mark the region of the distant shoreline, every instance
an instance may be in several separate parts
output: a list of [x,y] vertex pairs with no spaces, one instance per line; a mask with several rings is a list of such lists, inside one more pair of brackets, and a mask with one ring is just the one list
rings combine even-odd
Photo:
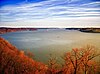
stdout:
[[85,29],[80,29],[81,32],[92,33],[100,33],[100,28],[83,28]]
[[0,28],[0,34],[3,34],[11,32],[24,31],[34,31],[38,29],[34,28],[7,28],[4,27]]
[[[11,32],[24,31],[34,31],[40,29],[60,29],[58,28],[13,28],[1,27],[0,30],[0,34],[3,34]],[[81,32],[90,33],[100,33],[100,28],[63,28],[66,30],[77,30]]]

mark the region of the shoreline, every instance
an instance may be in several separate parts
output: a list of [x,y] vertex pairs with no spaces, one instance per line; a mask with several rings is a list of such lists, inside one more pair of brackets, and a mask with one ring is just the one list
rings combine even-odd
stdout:
[[[11,32],[24,31],[34,31],[40,29],[60,29],[58,28],[11,28],[1,27],[0,30],[0,34],[3,34]],[[81,32],[90,33],[100,33],[100,28],[63,28],[66,30],[76,30]]]
[[89,28],[85,29],[80,29],[81,32],[90,33],[100,33],[100,28]]
[[3,34],[11,32],[24,31],[34,31],[38,29],[34,28],[0,28],[0,34]]

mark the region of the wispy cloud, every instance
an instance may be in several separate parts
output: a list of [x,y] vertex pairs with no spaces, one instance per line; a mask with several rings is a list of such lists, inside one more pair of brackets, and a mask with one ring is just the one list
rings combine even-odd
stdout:
[[26,3],[17,5],[13,5],[3,6],[0,8],[0,17],[1,17],[0,21],[3,22],[10,22],[27,21],[31,20],[32,21],[44,19],[50,19],[48,18],[53,19],[51,18],[55,19],[58,18],[60,19],[65,18],[69,19],[67,18],[74,18],[87,17],[85,18],[92,17],[92,18],[95,17],[100,18],[100,1],[92,2],[85,2],[87,3],[83,2],[83,3],[80,2],[84,0],[46,0],[48,1],[44,1],[35,3]]

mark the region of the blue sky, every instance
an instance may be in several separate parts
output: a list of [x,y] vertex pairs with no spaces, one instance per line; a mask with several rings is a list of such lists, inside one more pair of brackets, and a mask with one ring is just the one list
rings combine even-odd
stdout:
[[8,5],[15,5],[21,3],[25,2],[23,3],[27,2],[30,3],[34,3],[43,1],[47,1],[45,0],[0,0],[1,6]]
[[4,26],[21,27],[21,26],[28,27],[100,27],[100,0],[0,0],[0,26]]

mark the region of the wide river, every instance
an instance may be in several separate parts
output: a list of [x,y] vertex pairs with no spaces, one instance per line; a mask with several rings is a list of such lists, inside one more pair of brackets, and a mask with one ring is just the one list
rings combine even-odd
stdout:
[[0,35],[1,36],[7,40],[12,44],[21,50],[27,51],[25,50],[30,50],[35,56],[34,58],[38,61],[40,61],[46,63],[47,63],[49,55],[50,54],[51,54],[57,58],[59,63],[61,62],[60,59],[61,61],[61,56],[65,55],[63,54],[65,53],[73,48],[79,47],[83,47],[87,45],[93,45],[98,48],[100,48],[100,33],[86,33],[74,30],[57,29],[47,29],[49,30],[43,29],[38,29],[40,30],[33,31],[29,31],[15,32],[3,34]]

